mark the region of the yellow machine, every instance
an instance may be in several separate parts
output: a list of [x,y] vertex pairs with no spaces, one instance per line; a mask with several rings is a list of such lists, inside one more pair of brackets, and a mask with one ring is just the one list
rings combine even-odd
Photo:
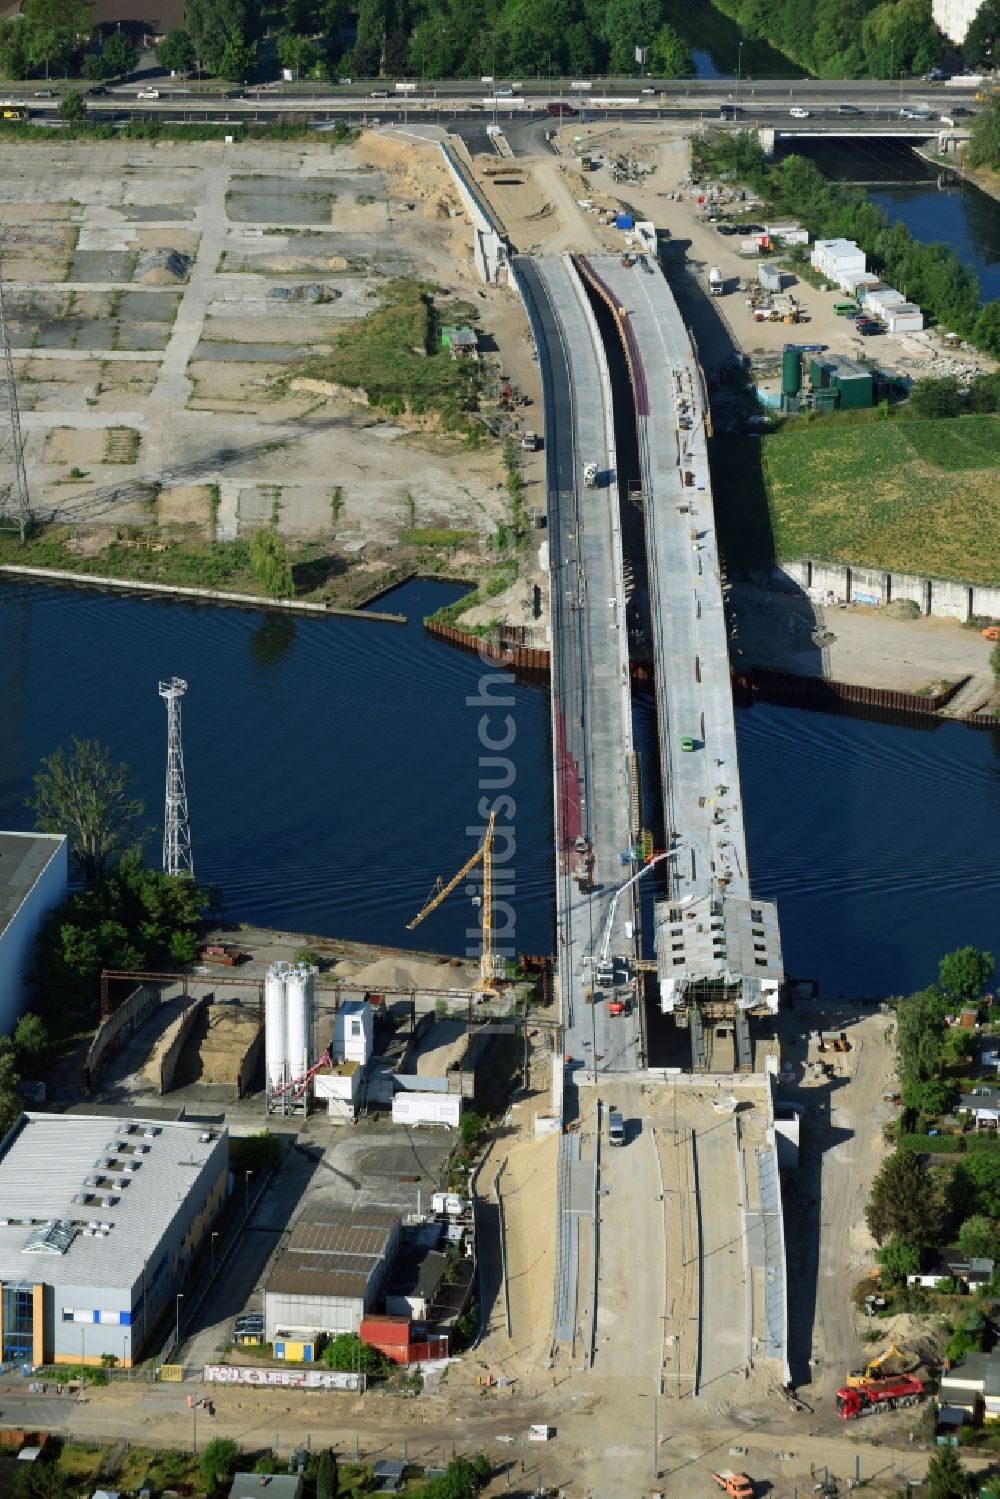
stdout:
[[502,959],[499,971],[493,948],[492,860],[494,839],[495,812],[491,812],[482,845],[446,884],[438,877],[434,891],[418,914],[406,927],[411,931],[440,905],[481,860],[483,864],[482,903],[482,937],[480,977],[473,991],[488,997],[497,997],[496,979],[503,976]]
[[[864,1369],[851,1371],[846,1377],[846,1385],[853,1388],[883,1379],[895,1378],[907,1371],[901,1366],[913,1363],[905,1354],[894,1345],[890,1346],[866,1364]],[[892,1369],[882,1367],[889,1361],[894,1361]]]

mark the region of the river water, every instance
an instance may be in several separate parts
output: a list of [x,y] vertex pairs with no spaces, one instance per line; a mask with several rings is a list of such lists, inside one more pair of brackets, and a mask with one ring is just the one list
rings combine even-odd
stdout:
[[942,241],[950,246],[962,262],[975,270],[979,278],[984,302],[1000,296],[1000,202],[951,172],[940,173],[914,154],[907,141],[871,138],[856,142],[799,138],[779,147],[779,157],[793,151],[815,162],[824,175],[843,181],[864,184],[872,201],[884,209],[892,221],[902,221],[916,239],[926,242]]
[[[148,855],[158,861],[165,750],[165,715],[157,679],[177,674],[190,683],[183,705],[184,746],[197,874],[220,885],[231,917],[333,936],[458,952],[475,949],[476,909],[463,886],[413,934],[405,930],[439,875],[449,877],[474,850],[482,823],[476,805],[502,773],[479,759],[509,756],[515,809],[502,808],[498,823],[506,845],[510,825],[517,845],[503,870],[513,868],[517,950],[542,953],[553,949],[551,762],[547,689],[483,682],[494,670],[426,636],[420,620],[456,593],[451,586],[422,582],[401,588],[379,606],[409,615],[407,627],[339,619],[294,618],[4,581],[0,586],[0,704],[0,827],[28,828],[32,819],[24,805],[39,758],[76,735],[99,738],[133,768],[151,827]],[[996,946],[996,849],[1000,844],[1000,735],[947,724],[931,732],[758,705],[737,714],[754,886],[779,901],[787,967],[795,976],[819,978],[826,996],[904,992],[932,979],[940,952],[961,943]],[[649,700],[638,701],[638,738],[650,759],[656,752]],[[482,731],[498,745],[513,733],[509,750],[486,749],[479,737]]]

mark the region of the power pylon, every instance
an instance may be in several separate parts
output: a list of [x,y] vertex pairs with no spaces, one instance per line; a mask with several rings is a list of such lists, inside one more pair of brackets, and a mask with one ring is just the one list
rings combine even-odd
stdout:
[[159,683],[159,695],[166,701],[168,728],[166,783],[162,864],[164,872],[174,876],[185,872],[194,875],[182,748],[180,700],[187,690],[187,682],[175,676],[168,681]]
[[0,229],[0,529],[18,529],[22,543],[26,537],[31,521],[31,509],[24,462],[17,393],[6,316],[3,268],[3,235]]

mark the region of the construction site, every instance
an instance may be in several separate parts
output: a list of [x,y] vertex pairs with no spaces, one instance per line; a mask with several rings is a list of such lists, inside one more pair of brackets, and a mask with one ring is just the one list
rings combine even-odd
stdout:
[[[778,906],[752,885],[730,684],[731,596],[720,559],[706,442],[713,418],[709,379],[749,329],[755,356],[774,356],[803,317],[847,357],[852,335],[814,286],[751,284],[705,222],[687,174],[688,140],[630,127],[562,127],[552,136],[442,142],[436,127],[368,132],[351,146],[296,145],[290,166],[264,145],[136,150],[115,184],[96,148],[18,152],[7,183],[6,314],[35,513],[67,527],[81,556],[119,527],[153,546],[176,525],[207,541],[237,540],[264,524],[320,543],[358,574],[398,567],[415,529],[462,533],[448,563],[474,570],[510,511],[497,446],[465,447],[413,412],[375,414],[353,391],[289,374],[402,277],[421,277],[473,307],[478,344],[494,346],[501,392],[496,435],[515,437],[527,504],[539,514],[516,574],[467,613],[465,626],[502,620],[523,647],[547,642],[551,669],[555,955],[507,962],[497,952],[496,809],[468,860],[443,874],[408,924],[433,944],[433,913],[462,886],[475,890],[481,950],[472,960],[270,932],[210,931],[189,973],[108,973],[83,1081],[103,1107],[213,1117],[238,1134],[281,1133],[293,1164],[251,1209],[247,1171],[244,1220],[260,1232],[231,1281],[245,1317],[293,1223],[308,1211],[383,1207],[418,1225],[432,1192],[454,1187],[453,1143],[469,1113],[496,1119],[468,1176],[480,1324],[467,1354],[427,1371],[420,1401],[378,1409],[345,1395],[336,1420],[399,1437],[460,1421],[493,1455],[538,1439],[545,1482],[569,1495],[654,1493],[690,1481],[735,1499],[812,1484],[828,1497],[857,1480],[894,1492],[899,1477],[848,1423],[922,1402],[934,1354],[891,1325],[879,1356],[860,1361],[865,1311],[850,1295],[872,1261],[863,1208],[894,1114],[889,1015],[800,996],[783,968]],[[185,682],[160,682],[168,717],[163,869],[193,870],[179,712]],[[234,1292],[177,1329],[181,1372],[190,1383],[230,1350]],[[653,749],[636,750],[632,662],[640,641],[655,680]],[[262,1395],[256,1418],[284,1431],[301,1413]],[[166,1393],[156,1397],[164,1441],[187,1421]],[[218,1424],[246,1422],[236,1391],[221,1392]],[[939,356],[902,334],[899,357]],[[914,1441],[912,1428],[875,1424],[886,1440]],[[56,190],[71,165],[78,197],[68,204]],[[691,342],[692,305],[707,336]],[[331,514],[331,453],[340,497]]]

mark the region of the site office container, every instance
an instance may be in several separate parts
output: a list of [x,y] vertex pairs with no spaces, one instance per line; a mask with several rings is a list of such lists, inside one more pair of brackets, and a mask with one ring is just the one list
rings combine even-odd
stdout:
[[361,1319],[359,1334],[362,1340],[380,1348],[405,1346],[409,1344],[411,1339],[411,1318],[394,1314],[374,1314]]

